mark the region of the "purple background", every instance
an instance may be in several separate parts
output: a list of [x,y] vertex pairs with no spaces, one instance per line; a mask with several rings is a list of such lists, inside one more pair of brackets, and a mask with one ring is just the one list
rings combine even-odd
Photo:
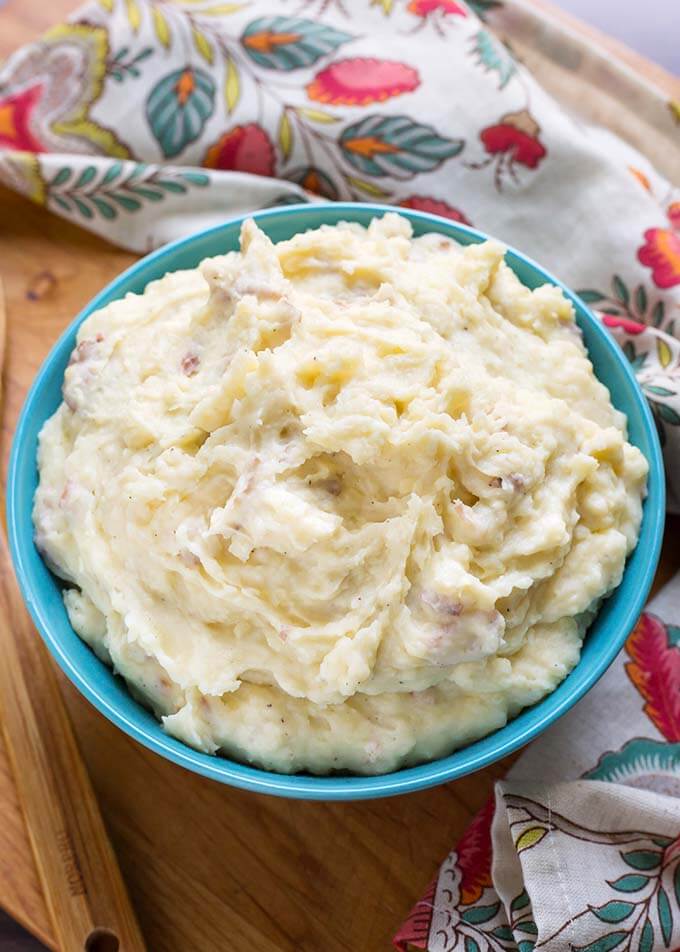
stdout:
[[621,41],[633,49],[662,66],[675,75],[680,75],[680,0],[552,0],[562,9]]

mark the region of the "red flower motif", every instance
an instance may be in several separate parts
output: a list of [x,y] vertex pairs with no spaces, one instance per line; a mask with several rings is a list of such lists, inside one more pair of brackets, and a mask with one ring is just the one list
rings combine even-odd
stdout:
[[652,270],[652,277],[655,284],[661,288],[670,288],[680,284],[680,237],[670,229],[652,228],[644,232],[645,243],[638,249],[637,256],[640,263]]
[[454,0],[411,0],[407,7],[408,11],[420,17],[426,17],[436,11],[440,11],[444,15],[452,14],[464,17],[467,16],[467,10]]
[[408,208],[433,214],[466,224],[471,224],[465,214],[458,209],[449,205],[442,201],[433,198],[421,196],[411,196],[399,202],[400,207]]
[[310,99],[324,103],[362,106],[369,103],[381,101],[415,90],[420,84],[418,72],[413,68],[403,63],[369,58],[343,59],[332,64],[317,74],[314,79],[305,89]]
[[208,148],[203,158],[203,166],[216,169],[241,171],[264,176],[273,176],[275,172],[275,155],[273,146],[267,134],[258,124],[253,123],[234,127],[219,138],[213,145]]
[[619,328],[632,335],[640,334],[646,330],[646,325],[637,322],[630,319],[616,316],[604,312],[602,318],[602,323],[611,328]]
[[673,643],[663,622],[654,615],[644,612],[626,642],[625,649],[631,660],[625,666],[627,674],[645,701],[644,711],[668,742],[680,742],[680,645]]
[[44,147],[34,135],[31,126],[31,114],[41,97],[43,89],[42,84],[37,84],[8,97],[0,99],[0,147],[18,150],[41,153],[45,151]]
[[479,134],[487,152],[491,155],[508,155],[510,164],[519,163],[531,169],[535,169],[546,154],[546,150],[537,137],[540,131],[539,126],[526,110],[520,112],[508,114],[502,118],[498,124],[487,127]]

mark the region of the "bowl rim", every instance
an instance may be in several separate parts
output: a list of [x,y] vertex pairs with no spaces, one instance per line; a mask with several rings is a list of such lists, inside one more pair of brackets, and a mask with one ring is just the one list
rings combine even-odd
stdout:
[[[653,580],[660,553],[665,515],[665,486],[663,460],[653,415],[622,350],[576,294],[527,255],[504,243],[507,257],[531,269],[542,281],[559,287],[594,333],[601,338],[626,379],[630,398],[639,412],[642,426],[650,445],[647,497],[641,530],[649,537],[647,557],[641,580],[631,600],[619,608],[618,636],[608,645],[563,699],[553,692],[521,712],[502,727],[442,758],[382,775],[319,776],[304,774],[281,774],[202,753],[166,735],[158,722],[154,733],[139,720],[132,720],[101,694],[96,679],[85,675],[58,639],[41,602],[41,585],[33,576],[27,557],[33,546],[33,530],[27,531],[17,497],[20,464],[29,452],[35,462],[35,452],[27,449],[27,431],[33,410],[52,368],[81,322],[126,285],[141,270],[198,241],[252,217],[259,222],[286,216],[360,211],[377,217],[393,210],[410,221],[432,226],[430,230],[470,235],[476,242],[487,240],[490,236],[465,224],[428,213],[393,206],[370,203],[316,202],[290,205],[228,217],[224,221],[167,244],[134,262],[93,297],[59,336],[42,363],[25,398],[13,436],[6,484],[6,512],[10,551],[23,599],[43,640],[66,676],[98,711],[136,741],[170,761],[193,772],[242,789],[291,798],[325,800],[353,800],[397,795],[425,789],[483,768],[522,747],[568,711],[600,679],[618,653],[642,609]],[[302,222],[301,231],[324,223],[308,224]],[[579,670],[581,658],[569,676]],[[486,740],[485,751],[477,750]]]

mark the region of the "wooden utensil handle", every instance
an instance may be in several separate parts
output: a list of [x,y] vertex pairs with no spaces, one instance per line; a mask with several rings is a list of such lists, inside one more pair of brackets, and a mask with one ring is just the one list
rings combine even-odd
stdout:
[[136,952],[145,946],[60,692],[54,666],[26,611],[17,588],[4,531],[0,531],[0,710],[5,738],[35,858],[59,947],[67,952]]

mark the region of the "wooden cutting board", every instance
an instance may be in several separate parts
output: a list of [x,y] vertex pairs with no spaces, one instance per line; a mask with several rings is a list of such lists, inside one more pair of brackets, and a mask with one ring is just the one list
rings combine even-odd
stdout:
[[[354,804],[299,803],[243,793],[183,771],[137,745],[105,720],[62,678],[64,694],[149,948],[157,952],[224,952],[330,952],[387,950],[391,935],[431,877],[437,865],[488,796],[494,779],[506,772],[507,761],[452,784],[405,797]],[[3,483],[12,431],[27,387],[58,334],[96,291],[134,260],[134,256],[114,248],[0,188],[0,266],[7,293],[9,327],[1,437]],[[0,739],[0,904],[48,945],[54,945],[4,750]],[[12,0],[0,10],[0,55],[5,55],[77,6],[72,0]],[[680,567],[679,521],[672,521],[656,586]],[[659,81],[660,71],[648,64],[651,76]],[[675,80],[663,73],[669,93]],[[633,55],[637,69],[645,63]]]

